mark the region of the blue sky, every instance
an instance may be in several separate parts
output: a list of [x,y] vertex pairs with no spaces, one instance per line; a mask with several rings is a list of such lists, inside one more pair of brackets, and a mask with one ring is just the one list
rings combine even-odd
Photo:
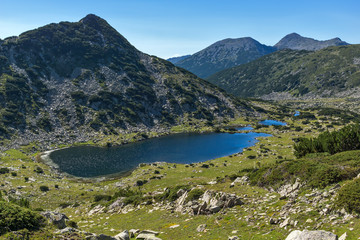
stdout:
[[93,13],[105,19],[137,48],[143,52],[165,58],[177,55],[192,54],[219,40],[227,38],[252,37],[263,44],[274,45],[287,34],[296,32],[303,36],[323,40],[338,37],[350,43],[360,43],[360,0],[354,0],[304,0],[300,1],[284,0],[199,0],[106,0],[99,1],[89,0],[63,0],[59,1],[51,0],[16,0],[1,0],[0,17],[0,38],[17,35],[25,31],[51,23],[63,21],[78,21],[89,13]]

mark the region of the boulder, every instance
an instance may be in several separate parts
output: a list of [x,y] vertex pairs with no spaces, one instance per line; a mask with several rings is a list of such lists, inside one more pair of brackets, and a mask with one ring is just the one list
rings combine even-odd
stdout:
[[66,220],[70,219],[64,214],[56,212],[48,211],[44,211],[46,212],[41,212],[41,215],[48,219],[49,221],[59,229],[63,229],[66,228],[66,224],[65,220]]
[[157,238],[154,234],[148,233],[140,233],[136,238],[136,239],[145,240],[153,240]]
[[230,240],[239,240],[241,239],[237,236],[231,236],[227,239]]
[[108,207],[108,211],[111,212],[118,211],[123,207],[125,206],[124,199],[125,201],[125,197],[121,197],[119,198]]
[[339,240],[346,240],[347,236],[347,235],[346,231],[344,234],[339,237]]
[[196,232],[204,232],[207,226],[206,224],[202,224],[198,226],[196,230],[198,231]]
[[338,240],[338,236],[330,232],[325,231],[321,230],[313,231],[303,230],[305,231],[295,230],[290,233],[285,240]]
[[103,234],[99,234],[101,235],[97,235],[91,236],[87,239],[92,240],[117,240],[117,239],[111,236],[110,236]]
[[124,230],[124,231],[120,233],[115,236],[115,239],[120,240],[130,240],[130,236],[128,231],[126,230]]
[[134,238],[136,234],[137,234],[141,231],[138,229],[130,229],[129,232],[130,238]]

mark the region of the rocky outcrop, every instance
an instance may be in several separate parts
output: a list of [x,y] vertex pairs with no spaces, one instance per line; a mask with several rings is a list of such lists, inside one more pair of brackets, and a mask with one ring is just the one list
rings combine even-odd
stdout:
[[230,194],[222,192],[216,192],[208,190],[197,200],[186,201],[188,195],[188,191],[184,191],[177,201],[176,200],[175,211],[183,213],[188,213],[194,215],[204,215],[216,213],[222,210],[222,209],[231,208],[235,206],[244,204],[239,197],[234,194]]
[[285,240],[338,240],[338,236],[330,232],[324,231],[323,230],[313,231],[303,230],[305,231],[295,230],[290,233]]
[[66,220],[70,219],[64,214],[56,212],[49,211],[45,211],[40,214],[50,221],[50,223],[54,225],[59,229],[63,229],[67,227],[66,224]]
[[300,181],[301,180],[297,178],[294,184],[287,184],[280,187],[277,191],[281,196],[280,195],[280,199],[287,198],[296,198],[297,195],[302,184]]

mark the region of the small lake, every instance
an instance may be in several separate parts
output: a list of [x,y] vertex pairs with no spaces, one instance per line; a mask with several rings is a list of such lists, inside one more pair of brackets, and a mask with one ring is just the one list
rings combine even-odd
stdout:
[[252,128],[249,124],[248,126],[243,127],[239,127],[235,129],[238,131],[246,131],[253,130],[253,126]]
[[295,111],[294,117],[295,116],[300,116],[300,111]]
[[287,124],[285,123],[280,121],[274,120],[265,120],[258,123],[260,124],[269,126],[273,125],[278,126],[284,126]]
[[112,174],[124,174],[134,169],[141,163],[145,163],[162,162],[187,164],[201,162],[241,152],[244,148],[252,146],[257,142],[256,137],[267,137],[271,136],[270,134],[249,132],[250,133],[233,133],[235,134],[223,133],[191,134],[177,134],[156,138],[146,140],[117,147],[104,148],[89,146],[72,147],[54,151],[49,154],[50,160],[58,166],[59,170],[78,177],[94,177]]

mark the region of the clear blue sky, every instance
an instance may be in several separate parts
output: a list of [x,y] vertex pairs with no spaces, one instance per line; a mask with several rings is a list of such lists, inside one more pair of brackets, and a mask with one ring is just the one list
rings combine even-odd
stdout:
[[51,23],[63,21],[78,21],[89,13],[93,13],[105,19],[137,48],[143,52],[165,58],[177,55],[192,54],[219,40],[226,38],[252,37],[264,44],[273,45],[288,33],[296,32],[303,36],[310,37],[322,40],[338,37],[350,43],[360,43],[360,0],[303,0],[299,1],[287,0],[169,0],[63,0],[57,1],[53,0],[0,0],[0,39],[18,34]]

